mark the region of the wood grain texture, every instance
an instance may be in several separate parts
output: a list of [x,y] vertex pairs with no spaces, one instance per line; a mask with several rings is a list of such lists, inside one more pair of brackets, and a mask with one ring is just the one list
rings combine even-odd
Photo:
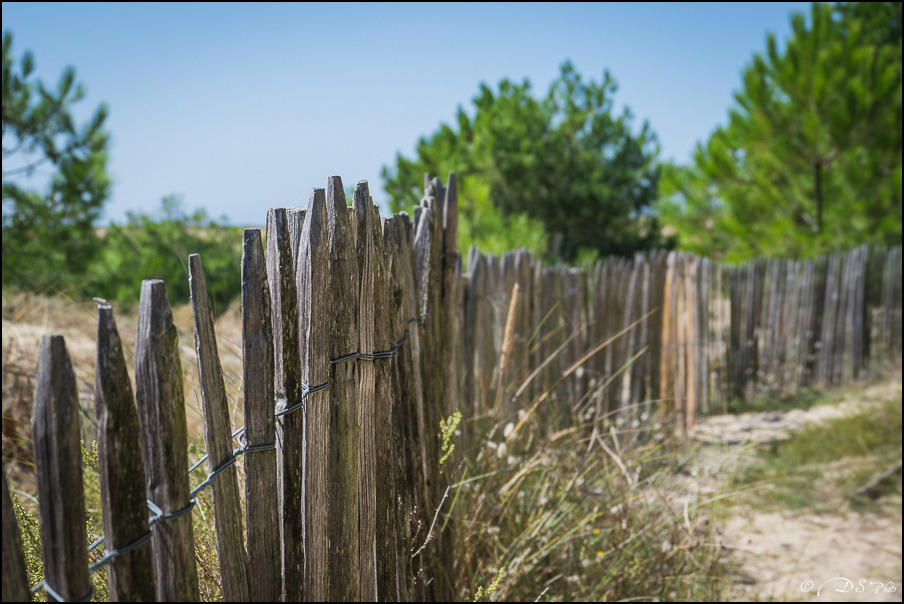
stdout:
[[[145,473],[137,409],[112,308],[106,305],[98,305],[97,357],[95,376],[95,401],[98,430],[97,434],[100,489],[106,552],[121,548],[135,542],[149,531]],[[108,585],[111,601],[153,601],[155,597],[152,544],[150,540],[131,551],[112,559],[107,565]]]
[[[376,529],[376,561],[378,601],[397,601],[408,598],[402,595],[398,569],[403,561],[398,557],[407,555],[404,551],[400,552],[399,523],[397,519],[398,500],[397,483],[397,471],[403,469],[403,462],[397,462],[397,457],[404,457],[404,450],[395,446],[400,433],[393,414],[393,382],[395,355],[374,359],[374,402],[373,406],[375,433]],[[390,330],[390,317],[389,296],[391,273],[388,266],[384,247],[382,218],[375,206],[370,216],[374,256],[372,265],[374,282],[373,293],[374,315],[374,349],[379,352],[395,350],[396,342]],[[372,199],[368,198],[368,203],[373,206]]]
[[399,285],[400,309],[396,320],[403,329],[397,336],[398,341],[405,341],[397,358],[397,366],[400,400],[397,406],[406,420],[405,427],[407,437],[405,441],[411,499],[407,512],[411,537],[409,557],[411,561],[412,574],[410,592],[413,599],[422,601],[432,599],[428,570],[433,564],[430,549],[420,547],[426,537],[430,511],[427,490],[427,436],[422,367],[420,358],[421,352],[420,330],[418,326],[420,315],[416,275],[416,260],[413,242],[413,226],[405,212],[394,215],[391,243],[401,276]]
[[[385,278],[385,286],[380,298],[375,300],[376,305],[385,307],[385,325],[376,324],[375,342],[384,341],[396,348],[396,353],[390,361],[385,361],[377,368],[388,375],[377,378],[386,381],[392,429],[389,445],[394,464],[393,487],[396,495],[391,501],[395,523],[395,540],[393,544],[395,552],[398,600],[409,601],[418,597],[413,581],[414,576],[411,560],[411,530],[410,519],[415,499],[417,466],[412,456],[412,450],[417,444],[414,434],[410,431],[415,415],[406,406],[402,368],[410,348],[407,338],[408,317],[405,313],[404,292],[404,281],[401,270],[401,261],[395,241],[395,228],[396,218],[390,218],[382,221],[381,245],[383,253],[383,270]],[[392,497],[392,492],[386,492],[386,497]],[[380,331],[385,327],[385,335]]]
[[[245,446],[260,446],[275,442],[274,355],[270,290],[266,272],[266,263],[259,229],[245,229],[243,241],[242,272],[242,333]],[[250,598],[254,601],[267,602],[279,600],[281,593],[281,559],[278,506],[273,505],[278,500],[276,449],[247,451],[244,457],[248,576]]]
[[[386,555],[384,551],[376,552],[377,512],[377,490],[376,473],[377,469],[376,442],[377,423],[375,393],[375,361],[362,359],[356,361],[357,381],[357,405],[358,443],[357,447],[358,483],[358,564],[360,576],[360,592],[362,601],[379,601],[376,564],[378,555]],[[375,306],[374,293],[375,283],[379,279],[372,226],[374,208],[370,202],[367,183],[361,180],[355,187],[353,203],[356,215],[351,229],[356,232],[356,243],[358,286],[357,298],[358,340],[355,348],[363,355],[372,355],[374,351],[374,334]],[[387,424],[383,423],[379,426],[384,432]],[[393,576],[393,597],[395,592]]]
[[[325,190],[321,188],[312,191],[302,233],[298,259],[297,281],[299,330],[301,334],[300,363],[302,380],[313,388],[329,381],[330,337],[330,324],[332,313],[331,277],[329,263],[329,234]],[[335,512],[329,495],[331,436],[331,387],[307,395],[305,409],[305,463],[303,505],[305,524],[305,599],[310,602],[325,601],[330,597],[330,523]]]
[[[219,359],[215,330],[200,256],[192,253],[189,257],[189,277],[195,332],[195,341],[204,417],[204,437],[207,448],[209,469],[211,473],[231,460],[233,451],[232,430],[221,365]],[[214,522],[220,571],[224,597],[228,601],[249,601],[247,561],[242,530],[242,512],[239,494],[236,467],[234,463],[214,477],[211,484],[214,509]]]
[[[356,361],[333,362],[330,366],[331,398],[329,493],[331,508],[329,528],[330,534],[330,599],[347,601],[373,597],[361,592],[359,560],[359,525],[358,458],[359,436]],[[330,361],[358,352],[358,309],[359,281],[357,261],[348,209],[341,179],[336,175],[328,179],[326,203],[329,227],[332,310],[330,325]]]
[[[268,212],[267,234],[267,271],[270,285],[274,347],[274,390],[277,412],[284,411],[302,400],[302,381],[300,359],[299,321],[299,297],[296,279],[296,263],[292,248],[295,235],[290,228],[297,228],[301,213],[279,208]],[[282,566],[282,597],[284,601],[298,601],[303,599],[305,563],[302,496],[304,428],[304,415],[297,410],[281,417],[277,424],[277,478]]]
[[[149,499],[167,515],[181,510],[189,506],[189,490],[187,449],[188,443],[179,345],[164,282],[155,279],[142,281],[135,359],[136,396],[142,435]],[[159,521],[152,527],[157,599],[163,601],[199,601],[199,587],[195,557],[191,516],[186,513],[179,516]]]
[[35,469],[41,524],[41,537],[45,580],[50,587],[65,600],[73,600],[86,597],[92,590],[88,572],[87,542],[85,530],[86,516],[82,477],[79,410],[78,396],[72,364],[62,335],[43,335],[41,342],[35,381],[33,429]]

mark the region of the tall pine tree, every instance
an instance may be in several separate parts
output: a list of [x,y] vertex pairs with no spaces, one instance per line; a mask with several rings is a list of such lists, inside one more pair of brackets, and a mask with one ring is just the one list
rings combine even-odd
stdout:
[[496,92],[483,83],[474,99],[473,118],[459,107],[455,127],[443,124],[437,132],[418,141],[414,160],[398,156],[394,168],[384,168],[385,189],[395,210],[405,208],[419,198],[425,172],[442,175],[455,170],[459,182],[461,246],[473,242],[493,252],[525,245],[540,253],[548,251],[557,259],[574,260],[582,252],[625,255],[661,244],[658,227],[649,210],[655,200],[658,175],[655,159],[659,147],[646,122],[636,134],[631,127],[631,112],[627,109],[616,115],[613,105],[617,84],[607,71],[601,82],[583,80],[569,61],[565,63],[545,97],[534,97],[529,81],[518,84],[504,79]]
[[863,243],[890,244],[901,243],[902,130],[901,3],[869,3],[833,5],[813,3],[809,18],[795,13],[791,20],[793,34],[782,52],[772,34],[767,37],[766,52],[756,55],[743,72],[742,87],[729,114],[729,124],[716,130],[705,145],[698,146],[691,167],[667,167],[663,173],[659,207],[663,220],[677,228],[681,248],[735,260],[761,255],[810,256],[839,247],[845,248]]
[[[25,52],[18,62],[12,56],[12,33],[3,33],[2,50],[2,146],[3,170],[2,195],[2,284],[41,290],[62,290],[76,283],[99,248],[99,241],[94,232],[94,225],[109,194],[110,179],[106,171],[108,136],[103,126],[108,108],[102,104],[85,125],[78,128],[71,115],[71,105],[84,98],[85,88],[75,80],[75,70],[70,67],[64,71],[55,89],[49,88],[34,79],[35,60],[31,52]],[[46,192],[27,189],[21,183],[39,167],[53,169]]]

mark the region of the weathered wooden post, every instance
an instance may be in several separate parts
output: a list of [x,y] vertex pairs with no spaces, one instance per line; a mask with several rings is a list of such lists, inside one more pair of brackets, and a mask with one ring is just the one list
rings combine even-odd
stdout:
[[[98,426],[98,454],[101,495],[106,551],[114,551],[137,542],[144,536],[150,537],[148,518],[146,473],[142,453],[140,429],[137,410],[112,309],[108,304],[98,304],[97,359],[95,377],[95,401]],[[146,542],[123,554],[110,560],[107,565],[109,593],[112,601],[152,601],[156,598],[152,547],[149,537]]]
[[[377,466],[375,441],[377,430],[375,411],[375,368],[372,359],[374,351],[374,321],[375,317],[374,294],[376,275],[372,218],[373,209],[370,203],[367,183],[362,181],[355,188],[353,204],[355,215],[351,227],[356,233],[358,287],[356,292],[357,308],[358,339],[353,348],[363,357],[357,363],[357,414],[358,434],[357,457],[358,471],[358,561],[361,599],[365,601],[383,600],[377,594],[376,567],[378,563],[376,538],[377,524],[377,487],[376,478]],[[379,427],[383,431],[388,427],[384,424]]]
[[324,601],[331,597],[331,582],[330,522],[334,513],[330,492],[330,456],[333,449],[331,428],[330,347],[330,325],[332,309],[331,278],[329,262],[329,233],[325,191],[321,188],[312,191],[303,227],[298,258],[297,282],[298,300],[298,330],[302,334],[300,353],[301,378],[308,388],[305,406],[305,464],[303,506],[305,525],[305,597],[308,602]]
[[[329,497],[330,502],[329,545],[330,599],[347,601],[373,597],[361,592],[359,560],[359,467],[357,453],[359,438],[356,359],[359,344],[358,333],[358,310],[359,280],[355,246],[342,181],[337,175],[328,179],[326,206],[329,222],[329,263],[332,274],[330,284],[332,311],[329,323],[330,362],[329,373],[331,386],[330,405],[330,472]],[[327,326],[311,324],[311,329],[322,329]]]
[[249,601],[247,564],[241,520],[242,513],[232,443],[232,431],[221,365],[219,359],[216,337],[201,260],[199,254],[191,254],[189,258],[189,278],[195,330],[195,339],[205,428],[204,435],[207,448],[210,473],[220,471],[212,480],[216,541],[224,599],[228,601]]
[[163,517],[152,528],[153,536],[157,600],[166,601],[198,601],[200,596],[194,548],[192,523],[190,514],[193,504],[189,500],[189,489],[187,449],[188,445],[182,376],[178,339],[163,281],[155,279],[142,281],[135,360],[136,395],[142,432],[149,499],[163,512]]
[[39,354],[34,401],[33,431],[36,478],[41,520],[41,534],[46,592],[55,599],[70,600],[90,599],[93,589],[89,579],[87,550],[85,505],[82,478],[79,409],[75,378],[70,358],[62,335],[43,335]]
[[416,263],[411,223],[404,212],[393,217],[391,242],[394,256],[398,264],[400,277],[399,290],[401,308],[397,314],[397,323],[402,329],[397,336],[402,344],[397,365],[402,415],[406,420],[405,431],[408,436],[405,441],[409,463],[408,470],[412,486],[410,507],[402,509],[409,515],[408,520],[415,550],[407,552],[413,574],[411,589],[412,598],[416,600],[428,600],[432,598],[432,587],[428,584],[432,562],[432,553],[428,547],[421,547],[430,519],[429,495],[427,483],[428,467],[426,442],[429,437],[427,432],[421,359],[421,342],[418,324],[420,313],[416,280]]
[[274,355],[270,290],[266,272],[266,261],[262,246],[260,229],[246,229],[244,233],[242,265],[242,328],[245,441],[245,490],[249,595],[253,601],[270,602],[279,600],[281,595],[281,558],[279,532],[279,510],[273,501],[278,501],[274,385]]
[[[274,350],[274,393],[277,401],[276,411],[281,414],[302,401],[302,380],[299,356],[299,307],[295,258],[292,249],[295,238],[291,228],[297,225],[299,213],[280,208],[269,210],[267,224],[267,269],[271,292],[271,298]],[[278,503],[280,524],[279,532],[282,562],[282,579],[281,592],[283,601],[300,601],[304,596],[305,555],[303,537],[302,484],[303,468],[304,416],[297,410],[280,415],[276,430]]]
[[[398,600],[409,601],[418,596],[413,590],[414,576],[411,557],[411,535],[409,521],[417,496],[417,479],[419,467],[415,465],[412,451],[418,444],[410,429],[416,416],[406,405],[403,366],[408,345],[407,337],[408,316],[405,312],[404,287],[398,251],[395,245],[395,217],[380,221],[375,213],[375,230],[381,230],[381,239],[385,285],[382,291],[377,290],[376,309],[383,308],[384,320],[377,316],[375,343],[382,350],[395,349],[393,357],[380,363],[377,378],[386,382],[392,428],[391,438],[388,443],[394,464],[393,489],[384,491],[386,497],[394,497],[389,501],[394,511],[395,529],[395,556],[398,581]],[[384,496],[378,493],[378,499]],[[385,388],[379,384],[378,389]]]

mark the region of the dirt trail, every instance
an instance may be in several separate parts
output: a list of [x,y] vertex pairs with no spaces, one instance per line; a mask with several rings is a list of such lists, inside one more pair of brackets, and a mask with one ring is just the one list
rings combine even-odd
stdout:
[[[728,591],[729,600],[822,601],[902,601],[902,503],[900,495],[885,495],[869,512],[857,512],[842,504],[826,513],[817,514],[811,511],[762,511],[749,506],[741,494],[733,500],[729,517],[724,521],[721,537],[723,550],[739,568]],[[869,387],[858,396],[847,397],[837,404],[816,406],[806,410],[726,415],[702,419],[692,436],[701,443],[699,452],[686,471],[684,491],[690,499],[701,501],[726,490],[730,479],[756,452],[753,448],[759,443],[786,438],[805,424],[842,416],[861,408],[901,396],[901,379],[899,375],[894,379]],[[828,472],[850,470],[850,463],[841,459],[842,468],[825,467]]]

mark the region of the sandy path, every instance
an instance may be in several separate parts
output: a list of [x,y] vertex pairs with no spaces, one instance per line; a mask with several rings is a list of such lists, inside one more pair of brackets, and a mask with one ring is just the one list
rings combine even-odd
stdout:
[[[900,496],[884,496],[876,511],[859,513],[843,505],[827,513],[817,514],[804,511],[785,511],[769,512],[751,508],[740,495],[731,506],[731,515],[724,523],[721,537],[724,550],[739,568],[727,593],[730,600],[819,601],[902,601],[902,505]],[[756,443],[786,438],[806,423],[842,416],[864,406],[901,396],[901,377],[867,388],[860,396],[847,398],[839,403],[786,412],[751,413],[702,419],[693,436],[702,444],[699,453],[687,470],[685,492],[689,498],[702,500],[726,489],[727,480],[756,453],[751,449]]]

